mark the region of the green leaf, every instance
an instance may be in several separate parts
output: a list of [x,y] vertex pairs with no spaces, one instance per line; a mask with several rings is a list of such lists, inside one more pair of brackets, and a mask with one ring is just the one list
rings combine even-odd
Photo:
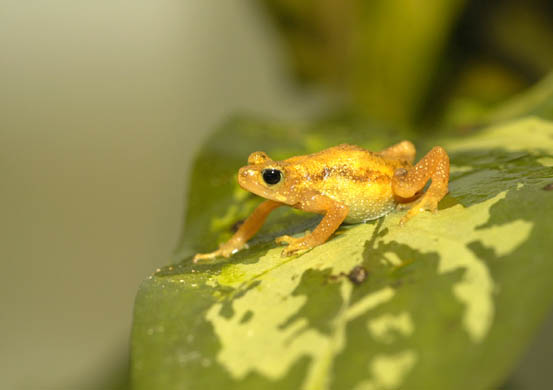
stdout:
[[[255,199],[238,190],[234,173],[252,151],[262,149],[275,159],[319,149],[347,140],[376,150],[399,140],[403,133],[385,137],[373,126],[360,124],[287,126],[252,120],[235,120],[215,134],[199,156],[192,180],[188,217],[180,255],[183,261],[157,271],[140,286],[135,306],[132,342],[132,382],[135,389],[299,389],[476,389],[497,387],[504,380],[553,303],[553,243],[550,226],[553,214],[553,148],[553,122],[530,118],[488,128],[465,138],[435,140],[449,151],[452,163],[450,191],[437,214],[422,213],[400,228],[401,211],[369,223],[344,226],[326,243],[300,256],[283,258],[272,239],[282,233],[299,233],[314,227],[321,218],[284,209],[270,219],[248,248],[229,259],[194,265],[190,257],[196,250],[212,250],[230,234],[231,226],[253,209]],[[367,279],[357,285],[345,277],[357,265],[369,270]]]
[[[509,98],[505,101],[505,93],[514,87],[515,81],[508,82],[508,75],[504,75],[501,81],[501,71],[494,72],[496,80],[490,76],[490,71],[481,65],[484,69],[479,69],[479,65],[473,65],[465,79],[460,79],[456,82],[468,91],[459,93],[451,99],[445,106],[445,111],[440,122],[440,128],[447,128],[451,131],[464,132],[468,129],[507,121],[528,116],[534,116],[549,120],[553,120],[553,72],[531,87],[526,89],[522,92],[511,96],[513,91],[509,91]],[[492,103],[488,100],[498,99],[498,102]],[[487,84],[498,84],[495,88]],[[498,89],[504,89],[502,93],[497,93]],[[486,98],[480,95],[491,94]],[[503,98],[496,96],[504,94]]]
[[518,117],[532,115],[547,119],[553,119],[553,71],[548,76],[532,87],[520,94],[514,97],[491,112],[484,120],[490,123],[502,121],[511,120]]

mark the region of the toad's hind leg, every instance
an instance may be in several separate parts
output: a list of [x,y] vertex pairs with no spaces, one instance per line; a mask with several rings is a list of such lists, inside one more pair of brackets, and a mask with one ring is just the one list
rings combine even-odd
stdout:
[[412,164],[414,160],[416,152],[415,146],[409,141],[402,141],[383,150],[377,154],[381,156],[386,159],[389,159],[405,161]]
[[399,223],[403,224],[412,217],[422,211],[427,210],[436,212],[438,203],[448,193],[449,168],[449,157],[442,147],[436,146],[413,167],[407,169],[403,168],[397,169],[392,180],[392,190],[395,195],[400,198],[407,199],[412,198],[419,191],[423,189],[428,180],[432,180],[431,184],[426,192],[412,207],[402,219]]

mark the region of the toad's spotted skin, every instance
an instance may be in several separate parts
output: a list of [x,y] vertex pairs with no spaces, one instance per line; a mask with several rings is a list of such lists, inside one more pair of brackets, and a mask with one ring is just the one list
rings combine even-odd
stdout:
[[228,257],[245,246],[246,242],[258,231],[271,211],[280,206],[287,205],[309,212],[324,214],[323,219],[314,231],[300,238],[286,236],[278,237],[275,242],[290,244],[281,252],[285,257],[299,251],[312,248],[325,242],[342,223],[357,223],[378,218],[390,212],[399,204],[413,201],[429,180],[433,180],[428,189],[415,203],[401,220],[401,225],[422,210],[436,211],[438,202],[448,193],[449,159],[444,149],[436,146],[414,166],[415,148],[411,142],[404,141],[379,152],[370,152],[357,146],[343,144],[309,155],[295,157],[282,161],[273,161],[263,152],[252,153],[247,160],[249,165],[239,169],[238,180],[241,187],[266,199],[246,220],[232,238],[215,251],[207,254],[196,254],[194,262],[219,256]]

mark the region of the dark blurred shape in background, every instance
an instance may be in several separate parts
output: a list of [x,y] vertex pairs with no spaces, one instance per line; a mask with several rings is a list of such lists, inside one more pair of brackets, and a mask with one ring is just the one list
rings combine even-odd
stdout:
[[489,108],[543,78],[553,67],[553,3],[543,0],[532,0],[524,2],[513,0],[483,2],[458,0],[445,1],[357,0],[350,1],[330,0],[319,1],[263,0],[284,38],[290,54],[290,64],[297,78],[306,83],[323,83],[368,116],[396,124],[428,123],[436,125],[442,121],[452,125],[474,120]]

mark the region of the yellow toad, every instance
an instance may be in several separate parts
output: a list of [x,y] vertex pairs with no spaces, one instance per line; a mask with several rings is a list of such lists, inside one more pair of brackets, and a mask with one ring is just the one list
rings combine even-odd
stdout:
[[285,257],[302,250],[308,250],[325,242],[338,228],[342,223],[357,223],[378,218],[387,214],[400,204],[414,201],[429,180],[433,180],[428,189],[409,210],[401,220],[401,225],[421,211],[427,210],[436,212],[438,202],[448,193],[449,159],[443,147],[436,146],[414,166],[415,148],[411,142],[404,141],[379,152],[371,152],[357,146],[343,144],[309,155],[293,157],[283,161],[273,161],[263,152],[253,152],[248,159],[248,165],[239,169],[238,182],[241,187],[265,199],[244,222],[230,240],[222,244],[218,250],[205,254],[196,254],[194,262],[219,256],[229,257],[245,246],[247,241],[259,230],[270,212],[280,206],[287,205],[304,211],[325,214],[315,230],[297,239],[287,235],[276,238],[276,243],[289,243],[282,253]]

